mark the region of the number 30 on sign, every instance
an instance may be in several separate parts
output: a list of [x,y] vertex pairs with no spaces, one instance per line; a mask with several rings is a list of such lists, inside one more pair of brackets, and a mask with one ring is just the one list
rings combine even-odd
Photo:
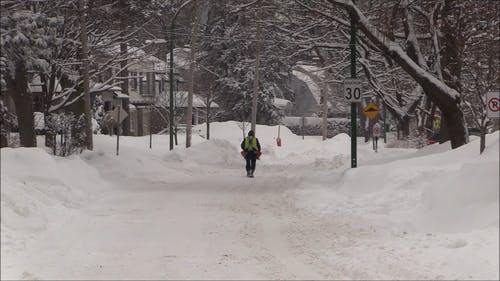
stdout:
[[353,78],[346,78],[344,81],[344,97],[346,101],[351,102],[361,102],[362,92],[362,81],[361,79]]

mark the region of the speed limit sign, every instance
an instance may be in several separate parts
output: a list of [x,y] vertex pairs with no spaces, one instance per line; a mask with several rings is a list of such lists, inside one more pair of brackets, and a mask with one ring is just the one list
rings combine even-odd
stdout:
[[344,97],[346,101],[351,102],[361,102],[362,92],[362,81],[361,79],[353,78],[346,78],[343,83],[344,87]]

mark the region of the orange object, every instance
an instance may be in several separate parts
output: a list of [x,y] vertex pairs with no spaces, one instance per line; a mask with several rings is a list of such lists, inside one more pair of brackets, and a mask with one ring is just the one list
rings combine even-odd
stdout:
[[281,145],[280,130],[280,125],[278,125],[278,136],[276,140],[277,142],[277,146],[280,147],[281,147],[282,143]]

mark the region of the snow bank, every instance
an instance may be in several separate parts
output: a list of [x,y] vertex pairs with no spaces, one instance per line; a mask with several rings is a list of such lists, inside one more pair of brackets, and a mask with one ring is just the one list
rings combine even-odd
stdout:
[[[303,139],[293,133],[285,126],[280,126],[280,135],[282,146],[277,147],[278,126],[271,126],[257,125],[256,130],[256,135],[261,145],[263,154],[257,166],[276,167],[284,168],[282,167],[293,164],[298,165],[311,165],[334,168],[347,164],[350,151],[350,137],[345,134],[340,134],[323,142],[320,137],[307,137]],[[241,150],[240,146],[243,139],[243,132],[241,122],[228,121],[230,122],[215,122],[210,124],[211,132],[211,139],[216,140],[225,140],[225,142],[220,141],[212,145],[232,145],[237,151]],[[229,149],[216,148],[218,151],[222,150],[226,153],[230,153],[231,155],[224,155],[222,159],[232,159],[226,164],[241,167],[241,158],[238,151],[236,159],[231,158],[236,151]],[[202,133],[206,130],[205,123],[194,128],[195,131]],[[245,134],[251,128],[248,124],[245,130]],[[213,156],[221,156],[224,154],[217,154]],[[178,159],[185,159],[183,156]]]
[[175,150],[165,156],[165,161],[173,161],[190,162],[191,164],[204,165],[220,165],[223,167],[235,167],[241,164],[241,157],[239,152],[231,142],[223,139],[214,139],[197,144],[195,144],[191,147],[187,149]]
[[[479,154],[479,139],[475,139],[470,143],[454,150],[448,150],[449,144],[432,146],[426,151],[418,151],[399,160],[371,165],[361,165],[354,169],[347,168],[339,181],[331,186],[337,192],[325,192],[323,199],[315,197],[311,201],[325,203],[319,204],[322,212],[329,212],[342,205],[350,205],[355,197],[359,208],[357,212],[370,214],[370,221],[394,221],[396,226],[409,230],[454,232],[489,227],[499,227],[499,132],[487,136],[487,146],[483,154]],[[338,175],[326,176],[323,182],[333,181]]]
[[[66,158],[55,157],[38,148],[2,148],[1,153],[1,208],[2,258],[6,257],[7,263],[2,262],[2,275],[32,279],[47,276],[79,276],[100,279],[139,276],[164,269],[172,276],[193,276],[193,272],[204,276],[203,269],[214,269],[222,279],[237,276],[262,277],[263,275],[233,275],[215,265],[253,273],[261,267],[281,272],[266,277],[295,277],[303,275],[278,275],[298,265],[314,266],[311,271],[323,272],[335,263],[334,273],[322,277],[339,276],[339,272],[353,279],[460,279],[468,278],[498,279],[499,169],[499,133],[488,135],[486,151],[480,156],[477,137],[468,145],[450,151],[448,144],[429,146],[421,150],[384,148],[381,141],[378,154],[372,150],[371,144],[358,139],[358,168],[350,169],[350,137],[343,133],[323,142],[320,137],[300,137],[281,125],[282,147],[277,147],[278,126],[257,126],[256,132],[264,153],[258,164],[258,177],[251,180],[244,178],[244,162],[239,152],[244,135],[239,122],[211,123],[211,140],[204,139],[205,125],[194,126],[191,148],[184,148],[185,135],[179,134],[179,145],[169,152],[169,135],[153,135],[153,147],[149,149],[149,137],[121,137],[120,154],[116,156],[116,136],[95,135],[94,150]],[[220,256],[238,262],[240,267],[220,263]],[[246,258],[239,260],[226,253],[238,253]],[[257,260],[259,264],[250,266],[244,260]],[[194,256],[199,270],[191,271]],[[163,257],[175,262],[167,266]],[[185,269],[178,275],[175,269],[181,267]],[[262,250],[256,249],[254,243],[260,243]],[[200,185],[209,192],[201,192]],[[276,262],[269,268],[270,260]]]
[[27,238],[39,231],[46,229],[51,221],[55,222],[59,220],[51,216],[70,215],[72,209],[79,207],[97,193],[96,189],[101,188],[106,185],[95,168],[91,167],[79,157],[61,158],[50,155],[41,148],[1,148],[1,210],[2,244],[11,243],[12,233],[16,233],[16,237],[21,233],[27,233]]

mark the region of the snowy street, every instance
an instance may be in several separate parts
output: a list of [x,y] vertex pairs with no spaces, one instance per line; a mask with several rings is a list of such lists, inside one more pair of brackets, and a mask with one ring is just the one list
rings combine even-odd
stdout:
[[[96,151],[67,159],[55,159],[41,150],[29,151],[2,150],[2,279],[327,279],[491,279],[498,278],[498,176],[498,133],[491,137],[488,155],[484,160],[465,159],[464,155],[477,155],[477,147],[468,147],[460,153],[438,145],[419,152],[411,149],[382,149],[377,155],[371,149],[371,143],[359,142],[360,166],[354,171],[348,167],[348,139],[340,136],[323,143],[317,139],[303,139],[288,132],[283,148],[274,147],[269,127],[260,128],[265,155],[257,164],[256,179],[244,178],[244,164],[238,153],[239,135],[235,125],[221,123],[214,127],[215,134],[224,138],[207,141],[199,138],[189,150],[179,147],[167,153],[166,137],[154,145],[158,149],[148,150],[145,138],[124,138],[119,157],[114,154],[114,138],[99,135]],[[476,187],[477,197],[441,201],[440,188],[462,169],[461,160],[472,174],[483,175],[484,189]],[[17,165],[40,167],[37,159],[50,164],[28,176],[18,170]],[[434,167],[421,166],[419,161],[437,163]],[[487,163],[486,172],[475,173]],[[62,175],[62,180],[54,179],[51,174]],[[27,181],[36,191],[26,189]],[[446,172],[449,177],[434,177]],[[447,158],[439,157],[439,153],[446,153]],[[432,191],[436,197],[427,198]],[[436,203],[443,206],[426,207]],[[438,186],[430,191],[427,186]]]
[[[344,275],[347,269],[331,267],[321,251],[332,246],[333,239],[342,239],[345,245],[352,243],[359,226],[354,229],[345,222],[347,218],[324,217],[297,208],[293,191],[299,184],[301,176],[285,178],[274,177],[272,172],[255,179],[248,179],[241,176],[241,170],[226,170],[173,185],[168,182],[132,183],[103,197],[72,216],[62,224],[51,229],[36,242],[42,246],[42,256],[20,256],[21,261],[26,259],[47,276],[58,278],[77,276],[84,278],[153,279],[178,279],[191,278],[200,279],[243,278],[284,279],[325,278]],[[65,275],[60,275],[60,268],[67,268]],[[44,253],[44,248],[53,248],[49,253]],[[77,242],[67,237],[79,237]],[[336,232],[342,233],[336,238]]]
[[0,280],[500,280],[500,17],[500,1],[297,0],[177,0],[173,1],[9,0],[0,4]]

